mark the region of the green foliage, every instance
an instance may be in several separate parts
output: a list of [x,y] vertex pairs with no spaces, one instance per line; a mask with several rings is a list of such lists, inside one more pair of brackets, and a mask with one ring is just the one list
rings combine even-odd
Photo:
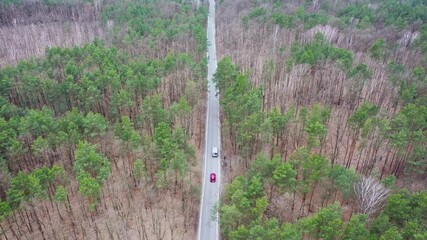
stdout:
[[302,160],[304,161],[301,163],[302,169],[303,179],[305,183],[309,185],[317,183],[320,180],[325,177],[328,171],[328,162],[327,160],[324,156],[316,154],[314,154],[309,157]]
[[122,112],[128,112],[135,107],[135,103],[132,98],[132,94],[128,91],[124,89],[122,89],[118,91],[118,92],[114,94],[112,98],[111,103],[114,107],[111,108],[111,113],[114,115],[121,115]]
[[[221,231],[227,236],[232,234],[233,229],[235,229],[240,225],[240,221],[242,218],[242,212],[238,210],[238,208],[234,205],[224,205],[221,209],[221,216],[220,220],[221,226]],[[241,232],[239,235],[243,235]]]
[[237,126],[237,132],[236,141],[240,148],[240,155],[244,157],[251,157],[253,153],[252,149],[252,145],[256,140],[261,130],[260,126],[262,125],[263,117],[262,113],[255,113],[248,116],[241,122]]
[[51,168],[45,167],[40,168],[36,168],[32,173],[39,181],[42,190],[47,190],[50,185],[56,180],[63,180],[66,174],[63,168],[55,165]]
[[368,50],[369,55],[373,58],[379,60],[383,59],[385,55],[385,46],[386,48],[385,42],[384,40],[380,38],[375,41]]
[[420,31],[420,35],[417,40],[416,39],[415,45],[419,47],[424,54],[427,53],[427,24],[425,24],[421,27]]
[[403,240],[403,238],[399,232],[398,233],[397,227],[394,226],[385,231],[383,235],[378,239],[383,240]]
[[170,166],[171,170],[175,171],[176,174],[182,177],[187,173],[188,169],[188,163],[186,154],[181,150],[178,150],[174,152],[174,155],[172,159],[171,158],[171,162]]
[[54,197],[54,200],[58,202],[64,202],[68,197],[68,193],[65,187],[63,186],[58,186],[56,189]]
[[79,186],[79,193],[80,193],[84,196],[94,198],[98,197],[100,193],[101,189],[100,183],[94,178],[92,177],[88,174],[82,171],[81,171],[78,176]]
[[21,119],[20,126],[20,132],[24,134],[29,133],[27,134],[32,134],[36,136],[45,136],[50,132],[54,131],[55,127],[55,123],[54,114],[52,110],[46,107],[41,110],[31,110],[27,113],[25,117]]
[[120,3],[114,3],[106,4],[102,18],[104,21],[113,20],[117,21],[120,25],[126,25],[127,33],[124,40],[131,43],[144,38],[154,41],[163,39],[168,42],[181,37],[186,37],[188,33],[191,33],[197,44],[197,51],[200,53],[205,52],[207,48],[206,33],[204,27],[207,17],[207,10],[204,6],[200,6],[197,11],[192,11],[191,1],[175,1],[175,11],[166,11],[168,12],[159,11],[159,9],[165,8],[163,1],[140,1],[142,2]]
[[398,193],[390,195],[383,213],[381,215],[374,219],[370,230],[372,234],[374,234],[380,239],[417,239],[425,234],[424,229],[427,223],[426,212],[427,214],[427,192],[423,191],[411,194],[407,190],[403,190]]
[[427,98],[427,85],[426,76],[424,68],[419,66],[411,69],[407,69],[402,65],[395,62],[390,62],[388,66],[389,80],[397,87],[399,87],[399,91],[400,99],[403,104],[413,103],[417,105],[425,105]]
[[27,174],[22,172],[20,172],[15,176],[11,179],[9,188],[7,191],[7,206],[5,202],[0,210],[0,211],[4,211],[5,216],[12,210],[22,207],[25,203],[30,202],[36,199],[40,199],[46,197],[47,191],[52,185],[54,181],[64,177],[65,173],[63,169],[57,166],[53,166],[52,168],[43,167],[41,168],[37,168],[32,172]]
[[7,218],[12,211],[11,207],[9,206],[8,202],[4,201],[0,201],[0,221],[2,221]]
[[[51,117],[63,115],[74,108],[84,113],[101,114],[110,120],[115,120],[123,115],[136,110],[137,105],[141,105],[141,100],[143,99],[159,86],[161,77],[179,69],[185,67],[192,69],[200,75],[203,71],[191,55],[184,53],[170,53],[163,59],[143,59],[135,62],[126,55],[113,48],[106,48],[103,42],[96,40],[92,44],[88,44],[82,47],[74,47],[70,49],[52,48],[46,50],[46,59],[35,61],[21,61],[16,68],[5,68],[0,71],[1,96],[10,96],[13,104],[7,104],[7,100],[0,98],[1,112],[8,119],[11,113],[20,113],[18,108],[32,108],[23,121],[28,123],[22,125],[22,131],[36,131],[35,134],[40,135],[40,131],[47,131],[56,125],[38,121],[48,121]],[[9,91],[11,85],[16,86],[14,91]]]
[[279,234],[280,237],[277,239],[283,239],[296,240],[300,240],[302,236],[301,232],[295,227],[292,224],[288,223],[284,223],[281,228],[281,232]]
[[259,154],[252,163],[250,168],[248,172],[247,171],[247,176],[250,177],[258,175],[262,178],[265,179],[270,178],[273,174],[273,173],[281,163],[281,157],[280,155],[276,155],[271,159],[267,159],[267,156],[263,155],[264,154]]
[[425,232],[415,234],[413,235],[415,240],[418,240],[427,239],[427,231],[423,231]]
[[[9,103],[7,99],[4,97],[0,96],[0,118],[9,119],[13,116],[21,116],[23,111],[23,110],[19,108],[13,104]],[[1,85],[0,87],[1,89]]]
[[[95,180],[100,184],[107,179],[111,171],[111,165],[107,158],[97,152],[97,146],[91,144],[81,140],[78,144],[74,154],[75,158],[75,161],[73,169],[76,174],[78,179],[82,179],[83,180],[87,178],[93,178],[85,182],[86,186],[84,187],[93,186],[92,182]],[[84,191],[87,192],[87,190]]]
[[28,202],[35,198],[40,197],[42,193],[42,188],[40,184],[40,180],[32,174],[26,174],[19,171],[18,175],[11,179],[10,186],[7,192],[8,201],[10,205],[13,209],[19,208],[23,202]]
[[315,104],[308,113],[305,109],[300,112],[301,118],[303,122],[304,130],[308,135],[308,147],[309,149],[314,146],[319,146],[322,140],[326,136],[327,132],[326,124],[330,116],[331,109],[327,107],[322,106],[318,104]]
[[221,216],[220,220],[221,226],[221,230],[224,226],[223,232],[232,235],[236,237],[244,233],[238,233],[244,231],[243,229],[237,231],[239,232],[232,233],[233,229],[236,229],[240,226],[244,226],[250,223],[252,219],[260,218],[263,214],[267,207],[268,203],[264,193],[262,181],[259,176],[254,176],[249,179],[238,177],[231,183],[227,186],[226,202],[230,204],[220,207]]
[[219,62],[215,73],[213,79],[214,84],[215,83],[216,87],[219,91],[221,93],[225,92],[225,90],[234,85],[237,76],[239,72],[239,70],[233,63],[230,57],[226,57],[220,60]]
[[426,140],[425,129],[426,124],[427,108],[426,106],[418,106],[414,104],[408,104],[397,114],[393,118],[390,123],[390,128],[389,137],[393,146],[400,152],[409,147],[407,146],[411,146],[409,153],[409,161],[411,161],[414,168],[411,170],[419,170],[424,171],[426,164],[425,159],[421,156],[425,155],[425,147],[423,147]]
[[370,79],[372,75],[371,71],[369,70],[367,65],[365,64],[357,64],[349,73],[349,77],[353,78],[355,77],[365,79]]
[[16,130],[12,125],[10,121],[6,121],[4,118],[0,118],[0,153],[3,155],[7,154],[6,153],[12,145],[13,141],[17,141],[15,139],[17,134]]
[[294,13],[293,17],[294,17],[296,22],[303,24],[305,29],[309,29],[319,24],[326,24],[328,21],[328,16],[323,13],[317,13],[309,14],[305,11],[304,7],[299,7]]
[[192,107],[189,103],[184,97],[180,97],[179,101],[175,103],[173,103],[170,107],[170,111],[172,115],[176,118],[175,122],[185,129],[187,134],[188,133],[190,132],[190,127],[191,117]]
[[367,228],[367,224],[368,216],[364,214],[356,214],[351,216],[350,220],[346,223],[345,224],[344,231],[342,237],[342,239],[363,240],[370,239],[370,234]]
[[249,159],[254,153],[252,146],[255,142],[259,135],[264,121],[264,115],[261,111],[262,101],[261,96],[262,93],[260,89],[252,88],[250,83],[246,74],[238,74],[237,68],[234,66],[229,58],[224,58],[218,65],[217,71],[214,77],[218,89],[223,92],[220,103],[224,110],[224,114],[226,119],[226,123],[235,137],[233,139],[239,147],[239,150],[242,156]]
[[388,73],[392,75],[392,76],[397,74],[402,73],[406,70],[404,65],[398,63],[394,61],[390,61],[392,62],[388,63],[387,70]]
[[381,184],[382,184],[386,187],[388,188],[393,187],[396,182],[396,177],[393,175],[389,175],[391,176],[388,176],[384,178],[381,180]]
[[419,19],[425,23],[427,20],[426,12],[427,8],[427,4],[425,2],[414,0],[416,1],[411,1],[403,2],[395,0],[388,0],[383,2],[383,7],[379,13],[379,18],[384,21],[387,25],[395,25],[400,28],[406,27],[407,24],[413,23]]
[[419,224],[416,220],[414,221],[409,221],[405,222],[405,224],[401,234],[404,240],[405,239],[413,239],[419,230]]
[[358,19],[359,21],[357,25],[356,26],[357,28],[364,29],[368,27],[374,23],[375,19],[375,15],[373,10],[366,5],[364,4],[351,4],[346,8],[341,10],[338,14],[339,17],[348,25],[350,24],[352,19]]
[[398,224],[403,227],[403,223],[411,218],[416,219],[416,217],[411,215],[411,204],[410,206],[411,199],[411,195],[407,192],[403,192],[395,194],[389,196],[386,207],[384,212],[390,217],[390,221]]
[[318,25],[325,25],[328,23],[329,17],[329,16],[323,13],[315,13],[317,14],[312,14],[308,15],[308,17],[304,19],[304,28],[306,29],[310,29]]
[[158,150],[162,157],[162,162],[164,163],[162,167],[165,170],[168,166],[164,164],[169,161],[169,160],[173,154],[173,153],[175,146],[173,146],[172,134],[172,130],[171,130],[169,125],[163,122],[161,122],[155,130],[154,140],[158,149]]
[[406,27],[409,25],[420,21],[424,23],[427,21],[427,5],[425,2],[416,0],[407,1],[389,0],[383,0],[375,2],[376,6],[374,7],[367,2],[357,2],[349,5],[338,12],[338,16],[347,26],[356,22],[356,28],[364,29],[372,25],[379,27],[383,25],[389,26],[393,25],[401,29]]
[[1,69],[0,70],[0,97],[2,105],[6,104],[7,100],[5,99],[8,95],[11,87],[11,82],[10,77],[16,74],[16,69],[13,68],[9,66],[10,67],[5,67]]
[[[266,16],[267,10],[265,8],[259,7],[254,9],[247,15],[243,17],[242,16],[242,21],[245,26],[247,26],[250,20],[254,19],[255,18],[262,19],[259,21],[265,21],[265,14]],[[262,20],[263,18],[264,20]]]
[[119,138],[128,145],[131,149],[135,149],[141,145],[141,138],[138,132],[134,129],[133,124],[128,116],[124,116],[121,118],[121,122],[116,123],[115,128],[115,136]]
[[283,189],[289,189],[290,191],[294,191],[296,182],[296,171],[294,170],[292,165],[288,162],[279,165],[275,170],[272,177],[274,183],[278,186]]
[[20,5],[22,2],[22,0],[1,0],[0,3],[0,5],[7,5],[5,6],[14,5]]
[[271,125],[272,129],[272,133],[278,135],[276,136],[280,136],[283,132],[288,122],[292,117],[294,114],[294,110],[292,107],[289,111],[285,112],[280,112],[282,111],[278,109],[280,108],[274,107],[267,115],[267,121],[269,121]]
[[341,191],[344,199],[348,199],[353,190],[353,186],[357,180],[357,176],[353,169],[348,169],[340,165],[334,165],[334,166],[330,168],[328,175],[333,182],[335,187]]
[[415,67],[412,71],[412,73],[417,81],[426,81],[427,79],[425,71],[426,70],[422,67]]
[[343,224],[341,217],[342,209],[339,204],[335,203],[325,208],[321,208],[318,213],[315,214],[300,221],[299,224],[302,231],[317,239],[317,238],[321,238],[327,240],[338,239],[341,234],[341,228]]
[[293,28],[295,24],[295,20],[293,16],[291,15],[287,15],[283,13],[273,13],[271,17],[273,24],[277,24],[278,25],[282,28]]
[[104,117],[102,115],[95,113],[89,112],[83,120],[84,133],[86,136],[93,137],[99,136],[105,133],[107,129],[108,124]]
[[58,119],[58,123],[57,134],[51,134],[51,138],[53,135],[54,141],[58,144],[63,144],[67,143],[72,145],[77,144],[84,132],[84,127],[83,123],[84,121],[84,117],[76,108],[66,113],[66,115]]
[[188,170],[190,161],[195,158],[195,150],[187,143],[188,137],[183,129],[179,127],[173,131],[169,125],[163,122],[161,122],[155,130],[154,137],[155,146],[159,159],[158,180],[162,181],[162,185],[165,184],[164,180],[161,180],[161,174],[165,175],[167,170],[171,170],[175,172],[175,182],[177,182],[178,175],[183,177]]
[[146,174],[146,169],[145,169],[143,161],[139,159],[137,159],[136,161],[135,159],[133,166],[133,170],[132,174],[135,179],[138,180],[142,180],[142,179]]
[[361,106],[352,113],[348,121],[353,130],[356,130],[361,128],[365,125],[369,118],[376,116],[379,110],[380,109],[376,106],[368,102],[364,102]]
[[392,227],[392,224],[390,223],[388,215],[384,214],[380,214],[379,216],[374,219],[370,230],[371,233],[379,238],[383,233]]
[[255,7],[246,15],[242,16],[242,23],[247,28],[251,20],[255,20],[260,23],[266,23],[269,19],[271,23],[279,26],[282,28],[293,28],[298,25],[303,25],[305,29],[309,29],[317,25],[324,25],[328,23],[330,16],[321,11],[317,12],[307,13],[304,7],[299,7],[292,13],[287,14],[282,12],[281,5],[285,5],[277,0],[273,4],[273,9],[268,9],[263,6],[256,6],[260,4],[255,3]]
[[169,121],[169,118],[168,113],[163,107],[161,96],[157,95],[155,95],[152,97],[147,96],[144,100],[144,101],[141,107],[142,114],[142,118],[145,124],[149,129],[153,129],[157,128],[160,123]]
[[32,144],[31,148],[33,152],[37,155],[39,155],[44,151],[49,149],[49,144],[47,140],[39,136]]
[[292,66],[294,64],[308,64],[313,66],[319,63],[328,59],[334,61],[343,69],[347,71],[350,69],[353,63],[353,57],[352,52],[341,48],[337,48],[333,46],[325,41],[323,35],[316,33],[314,40],[310,43],[303,46],[296,43],[292,45],[291,52],[291,59],[287,61],[288,66]]

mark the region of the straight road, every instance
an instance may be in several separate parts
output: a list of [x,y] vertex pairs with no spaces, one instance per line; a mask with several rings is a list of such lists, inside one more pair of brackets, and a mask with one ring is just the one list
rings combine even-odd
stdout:
[[[221,154],[220,135],[219,106],[219,100],[216,93],[216,89],[212,81],[213,74],[215,73],[217,67],[215,34],[215,0],[209,0],[209,10],[207,31],[208,45],[208,49],[207,53],[208,59],[208,83],[207,104],[205,142],[205,148],[203,169],[202,190],[198,234],[198,240],[215,240],[219,239],[219,226],[218,221],[219,217],[218,213],[215,209],[219,202],[220,178],[221,180],[220,167]],[[212,147],[218,147],[218,157],[212,157]],[[210,180],[210,173],[216,173],[216,182],[211,184]]]

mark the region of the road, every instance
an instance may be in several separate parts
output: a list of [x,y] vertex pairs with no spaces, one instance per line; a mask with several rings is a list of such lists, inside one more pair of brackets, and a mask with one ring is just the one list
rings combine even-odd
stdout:
[[[203,168],[202,191],[200,210],[198,234],[198,240],[215,240],[219,239],[219,235],[218,212],[214,212],[219,201],[220,179],[221,181],[220,166],[221,155],[219,109],[219,100],[212,79],[217,67],[215,33],[215,0],[209,0],[209,10],[207,31],[208,45],[208,49],[207,53],[208,57],[208,83],[207,104],[205,142],[205,148]],[[212,147],[218,147],[219,155],[217,158],[213,158],[211,152]],[[210,173],[215,173],[217,178],[215,183],[210,183]]]

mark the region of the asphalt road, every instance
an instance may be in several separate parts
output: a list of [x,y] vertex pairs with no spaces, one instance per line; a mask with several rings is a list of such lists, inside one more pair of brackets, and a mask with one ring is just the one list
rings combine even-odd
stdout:
[[[219,235],[218,212],[216,211],[219,200],[220,180],[221,180],[220,167],[221,154],[219,110],[219,100],[216,94],[216,90],[213,84],[212,79],[217,67],[215,36],[215,0],[209,0],[209,11],[207,31],[208,43],[208,82],[207,111],[206,115],[205,150],[203,168],[202,192],[199,221],[198,236],[198,240],[215,240],[219,239]],[[219,152],[219,156],[214,158],[212,155],[212,147],[217,147]],[[210,180],[210,173],[216,173],[216,182],[211,184]]]

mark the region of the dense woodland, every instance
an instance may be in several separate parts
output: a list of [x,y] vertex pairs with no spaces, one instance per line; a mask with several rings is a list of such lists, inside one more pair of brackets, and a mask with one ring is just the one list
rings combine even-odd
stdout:
[[223,152],[227,164],[225,174],[230,184],[226,186],[219,209],[222,237],[228,239],[425,239],[427,235],[427,151],[427,3],[423,1],[273,1],[269,0],[247,1],[217,1],[217,43],[220,61],[214,79],[219,90],[222,113]]
[[[222,239],[427,239],[427,233],[427,143],[427,2],[419,0],[339,1],[217,0],[217,24],[218,70],[214,77],[220,96],[222,123],[222,155],[226,157],[223,171],[226,182],[219,207]],[[205,110],[206,72],[206,2],[171,0],[111,1],[0,0],[0,180],[0,239],[195,239],[198,219]]]
[[48,47],[42,57],[7,63],[0,71],[0,238],[9,239],[194,239],[197,226],[200,186],[200,157],[198,151],[203,145],[204,111],[204,94],[206,87],[206,7],[189,1],[129,1],[82,2],[44,1],[0,1],[1,25],[11,31],[29,24],[36,26],[58,22],[70,26],[77,22],[97,20],[105,34],[105,38],[70,48]]

